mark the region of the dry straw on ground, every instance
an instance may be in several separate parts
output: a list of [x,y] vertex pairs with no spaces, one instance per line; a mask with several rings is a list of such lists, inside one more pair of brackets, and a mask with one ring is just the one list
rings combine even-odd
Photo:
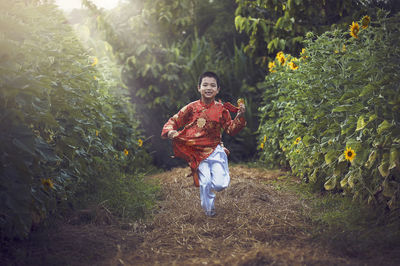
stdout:
[[[372,257],[365,254],[345,254],[312,236],[312,226],[304,214],[310,208],[292,191],[288,191],[282,180],[289,180],[296,182],[294,178],[286,176],[282,172],[251,168],[244,166],[231,166],[231,184],[225,191],[217,193],[216,202],[217,215],[212,218],[205,216],[200,206],[199,189],[194,187],[191,177],[187,177],[189,168],[178,168],[149,177],[161,181],[162,196],[152,218],[145,222],[121,221],[111,215],[103,205],[87,210],[77,212],[69,219],[38,233],[33,232],[32,237],[24,242],[9,243],[10,247],[2,246],[0,260],[6,265],[173,265],[332,265],[394,265],[394,254],[376,254]],[[14,255],[6,253],[13,250]]]
[[337,263],[347,263],[346,259],[337,258],[328,253],[324,248],[310,241],[309,226],[301,214],[303,209],[307,207],[304,202],[299,201],[294,194],[279,190],[268,181],[276,179],[284,173],[277,171],[269,171],[258,169],[251,169],[245,166],[235,166],[230,168],[231,184],[225,191],[217,193],[216,202],[217,215],[211,218],[204,215],[200,206],[199,191],[193,184],[191,177],[186,177],[189,172],[189,168],[178,168],[152,177],[160,180],[163,191],[163,197],[152,223],[147,226],[147,230],[143,234],[143,243],[134,251],[125,253],[122,261],[132,265],[247,265],[264,265],[268,264],[277,265],[322,264],[333,260]]

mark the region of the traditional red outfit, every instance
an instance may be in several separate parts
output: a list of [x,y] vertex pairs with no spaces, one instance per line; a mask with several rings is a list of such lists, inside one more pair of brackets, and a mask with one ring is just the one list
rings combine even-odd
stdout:
[[169,119],[162,129],[161,136],[165,138],[170,130],[177,130],[184,127],[173,140],[173,147],[175,156],[182,158],[187,161],[193,173],[197,173],[197,169],[201,161],[207,158],[221,142],[222,129],[232,136],[238,133],[246,124],[244,117],[236,118],[233,121],[228,110],[237,112],[237,108],[228,103],[224,104],[214,101],[207,105],[200,100],[198,100],[183,107],[179,112]]

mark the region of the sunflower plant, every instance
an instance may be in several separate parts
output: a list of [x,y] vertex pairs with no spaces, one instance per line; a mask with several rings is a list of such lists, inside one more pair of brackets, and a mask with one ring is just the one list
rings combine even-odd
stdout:
[[[388,18],[386,12],[380,11],[375,19],[367,15],[349,25],[350,31],[337,29],[326,32],[318,36],[312,33],[307,33],[304,45],[304,49],[296,62],[297,68],[281,66],[282,55],[290,64],[292,56],[281,54],[275,58],[274,72],[270,72],[260,87],[264,89],[264,104],[259,108],[261,119],[259,134],[267,136],[269,140],[261,152],[261,161],[268,165],[289,165],[293,173],[317,188],[346,193],[363,202],[397,211],[400,206],[400,128],[400,103],[399,90],[400,76],[392,73],[398,73],[398,63],[400,59],[400,50],[393,47],[400,42],[400,34],[396,26],[400,21],[400,14]],[[301,141],[296,140],[301,135]]]

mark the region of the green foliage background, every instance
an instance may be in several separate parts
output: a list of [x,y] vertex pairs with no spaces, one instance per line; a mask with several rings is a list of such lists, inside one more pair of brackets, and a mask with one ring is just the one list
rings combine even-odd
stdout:
[[30,232],[32,224],[37,224],[66,203],[73,205],[88,201],[103,202],[116,214],[132,217],[142,217],[152,205],[157,187],[144,182],[143,174],[148,168],[150,157],[143,147],[139,147],[138,139],[143,139],[133,106],[121,90],[119,78],[114,75],[115,69],[109,66],[103,71],[94,63],[95,57],[89,50],[83,47],[66,21],[63,15],[54,5],[16,1],[11,2],[3,0],[0,3],[0,23],[1,27],[0,44],[0,146],[0,221],[1,237],[25,237]]
[[257,110],[260,100],[260,92],[255,85],[266,73],[265,69],[258,68],[243,51],[242,40],[247,37],[237,33],[233,24],[235,5],[226,0],[207,1],[197,0],[182,0],[178,1],[131,1],[110,11],[100,11],[89,1],[85,1],[91,12],[93,22],[87,24],[91,32],[101,28],[103,39],[110,43],[122,67],[122,80],[129,89],[144,131],[149,138],[148,142],[156,165],[166,169],[184,162],[171,159],[172,151],[170,142],[160,139],[161,130],[164,123],[182,107],[192,101],[200,99],[197,89],[198,76],[205,71],[214,71],[220,76],[222,89],[218,96],[223,102],[228,101],[235,103],[238,98],[246,98],[248,127],[236,138],[225,137],[224,143],[232,152],[231,160],[236,161],[254,159],[256,148],[255,132],[258,126]]
[[298,54],[303,46],[303,41],[306,33],[311,31],[316,34],[320,34],[336,26],[344,28],[352,21],[367,13],[371,13],[376,8],[383,8],[395,12],[400,10],[400,3],[395,0],[380,1],[370,0],[323,0],[319,1],[309,0],[258,0],[254,1],[244,0],[235,0],[238,6],[235,13],[235,24],[238,31],[246,33],[250,38],[244,48],[245,52],[251,55],[258,64],[265,67],[270,57],[277,52],[281,50],[294,54]]
[[[357,38],[351,37],[348,30],[338,30],[328,31],[319,36],[312,33],[306,35],[305,52],[296,63],[300,66],[296,71],[289,68],[288,62],[294,58],[286,54],[286,65],[281,65],[275,59],[276,67],[260,86],[265,90],[264,103],[260,108],[261,121],[260,128],[260,141],[265,146],[261,153],[261,159],[267,164],[289,166],[292,172],[307,182],[315,184],[315,188],[340,191],[351,196],[355,199],[398,212],[400,195],[400,135],[399,120],[400,99],[398,65],[400,58],[400,51],[397,46],[400,36],[398,28],[400,16],[398,14],[389,18],[385,12],[379,11],[367,28],[360,31]],[[353,161],[346,160],[343,152],[350,147],[356,154]],[[300,137],[301,141],[295,141]]]

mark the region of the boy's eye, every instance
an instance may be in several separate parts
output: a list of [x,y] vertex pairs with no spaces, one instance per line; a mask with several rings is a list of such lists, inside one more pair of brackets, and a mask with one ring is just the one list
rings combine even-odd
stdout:
[[203,87],[207,87],[209,85],[212,87],[216,87],[216,84],[212,83],[211,84],[205,83],[202,84]]

